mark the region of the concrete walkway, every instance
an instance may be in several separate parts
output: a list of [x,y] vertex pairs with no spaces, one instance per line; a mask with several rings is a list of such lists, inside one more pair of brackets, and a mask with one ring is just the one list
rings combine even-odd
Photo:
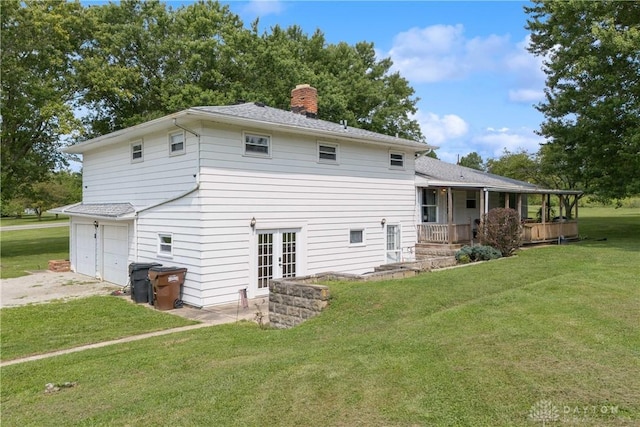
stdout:
[[[204,308],[200,309],[188,306],[178,309],[163,311],[166,313],[201,322],[197,324],[141,334],[103,342],[95,343],[67,349],[0,362],[1,367],[63,355],[112,345],[136,341],[153,337],[176,333],[218,325],[237,322],[243,320],[254,321],[258,310],[257,304],[265,317],[264,322],[268,313],[268,298],[261,298],[248,301],[249,305],[245,308],[237,304],[231,304]],[[119,298],[130,299],[129,295],[124,295]],[[153,310],[153,306],[144,305]]]
[[[29,304],[44,304],[54,300],[61,301],[93,295],[109,295],[115,290],[121,290],[123,287],[72,272],[58,273],[47,271],[38,271],[23,277],[1,280],[0,307],[13,307]],[[177,309],[162,311],[165,313],[200,322],[199,324],[141,334],[114,340],[91,344],[63,350],[0,362],[0,367],[21,363],[112,345],[140,340],[148,338],[245,320],[254,321],[258,310],[265,315],[264,322],[268,319],[268,297],[249,300],[246,307],[242,307],[239,299],[237,303],[201,308],[187,306]],[[122,298],[131,303],[135,304],[128,293],[114,298]],[[139,303],[151,310],[156,309],[146,303]]]

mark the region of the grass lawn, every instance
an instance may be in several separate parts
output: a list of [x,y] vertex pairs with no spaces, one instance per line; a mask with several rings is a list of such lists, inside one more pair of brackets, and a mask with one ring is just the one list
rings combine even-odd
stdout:
[[50,228],[9,231],[1,231],[0,236],[1,243],[0,252],[0,278],[4,279],[25,276],[27,271],[48,269],[48,260],[59,259],[69,259],[69,227]]
[[44,213],[39,221],[38,217],[35,215],[25,215],[20,218],[8,217],[4,217],[0,218],[0,226],[4,227],[8,226],[23,225],[39,224],[57,222],[68,222],[69,220],[68,216],[64,215],[59,215]]
[[[581,235],[589,237],[580,243],[523,250],[516,257],[430,273],[410,279],[370,283],[331,283],[332,303],[322,315],[290,330],[262,330],[250,322],[196,330],[1,368],[2,425],[38,426],[42,425],[319,426],[422,425],[445,426],[540,426],[545,418],[548,425],[629,426],[640,424],[639,334],[640,290],[640,211],[595,209],[581,209]],[[531,410],[544,399],[558,410],[530,418]],[[77,382],[77,386],[45,395],[45,383]]]
[[67,301],[0,309],[2,317],[2,329],[0,333],[2,345],[0,356],[3,361],[82,345],[111,340],[152,331],[165,329],[197,323],[180,317],[149,309],[140,305],[135,305],[121,299],[108,296],[95,296]]

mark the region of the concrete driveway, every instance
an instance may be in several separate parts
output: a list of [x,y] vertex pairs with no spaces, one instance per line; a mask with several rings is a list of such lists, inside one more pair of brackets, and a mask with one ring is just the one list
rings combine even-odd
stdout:
[[122,287],[108,282],[103,282],[91,277],[71,272],[63,272],[39,271],[27,276],[1,280],[0,307],[11,307],[36,303],[45,303],[53,300],[77,298],[95,295],[107,295],[115,290],[122,289]]

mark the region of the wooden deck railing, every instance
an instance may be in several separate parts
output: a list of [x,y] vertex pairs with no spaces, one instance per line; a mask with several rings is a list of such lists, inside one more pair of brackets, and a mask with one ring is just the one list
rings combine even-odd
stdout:
[[[418,243],[440,243],[445,244],[449,243],[449,228],[448,224],[425,223],[417,225],[418,239]],[[451,228],[452,232],[452,236],[451,243],[469,242],[471,238],[471,228],[470,224],[453,224]]]
[[[557,240],[561,235],[565,238],[574,238],[578,237],[578,223],[574,220],[569,221],[545,223],[525,223],[523,226],[523,243],[533,243]],[[449,224],[423,223],[417,225],[418,243],[428,243],[449,244]],[[451,226],[452,234],[451,243],[469,243],[471,240],[471,224],[454,224]]]

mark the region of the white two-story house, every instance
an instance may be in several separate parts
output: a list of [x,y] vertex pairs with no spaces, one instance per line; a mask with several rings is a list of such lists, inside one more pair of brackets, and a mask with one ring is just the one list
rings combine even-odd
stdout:
[[83,142],[65,149],[67,153],[83,154],[83,202],[55,210],[70,216],[70,262],[74,271],[125,286],[128,280],[128,264],[152,262],[188,269],[183,290],[183,302],[199,307],[238,301],[238,290],[246,289],[250,298],[268,295],[268,280],[274,278],[308,275],[322,272],[365,273],[382,264],[412,259],[417,236],[416,225],[420,220],[416,206],[415,155],[433,148],[423,143],[384,135],[317,119],[317,90],[301,84],[292,91],[291,111],[284,111],[253,102],[229,106],[196,107]]

